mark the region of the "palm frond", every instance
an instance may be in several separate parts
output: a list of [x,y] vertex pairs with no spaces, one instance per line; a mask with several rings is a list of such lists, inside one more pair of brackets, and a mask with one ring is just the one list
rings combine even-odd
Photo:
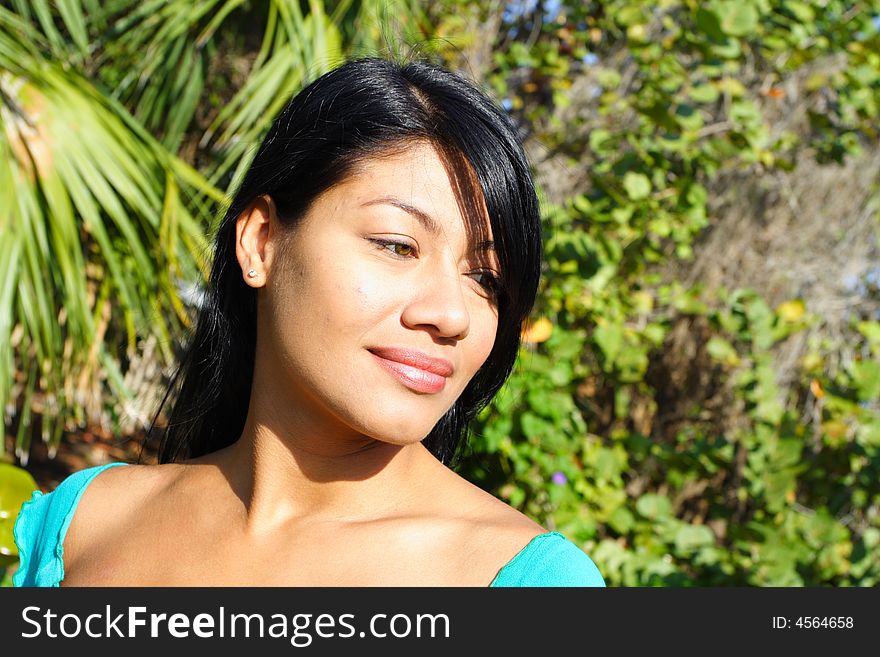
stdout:
[[107,98],[79,73],[41,57],[21,42],[23,33],[13,33],[0,14],[0,173],[0,273],[0,397],[7,425],[12,419],[11,399],[20,415],[16,443],[20,458],[26,457],[28,434],[25,429],[33,412],[41,413],[43,439],[54,440],[66,419],[86,421],[102,409],[106,388],[123,404],[130,397],[123,383],[123,364],[145,336],[157,336],[168,357],[171,339],[189,319],[177,291],[178,282],[196,280],[205,273],[205,233],[210,203],[224,198],[194,171],[162,147],[119,104]]
[[[228,198],[218,187],[231,190],[246,170],[263,135],[290,96],[351,53],[380,52],[388,35],[375,25],[377,3],[349,0],[336,2],[273,0],[257,3],[232,0],[14,0],[0,7],[0,406],[7,429],[17,418],[16,452],[25,461],[32,428],[54,449],[63,428],[87,422],[106,423],[108,408],[118,415],[134,411],[130,386],[138,383],[128,368],[140,359],[143,345],[165,364],[190,317],[180,291],[205,280],[209,268],[206,229]],[[206,79],[217,67],[222,46],[255,40],[237,54],[237,65],[247,64],[247,81],[221,102],[206,100]],[[382,11],[400,22],[413,12],[416,0],[387,0]],[[201,174],[177,155],[184,145],[200,144],[206,163]],[[193,129],[197,113],[207,132]]]

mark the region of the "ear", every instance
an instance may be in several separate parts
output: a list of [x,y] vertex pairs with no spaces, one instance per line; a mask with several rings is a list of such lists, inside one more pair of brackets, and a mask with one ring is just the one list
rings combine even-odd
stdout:
[[256,288],[264,287],[270,268],[273,251],[272,239],[277,231],[277,215],[273,200],[268,195],[261,195],[252,201],[236,220],[236,255],[242,271],[242,275],[247,285]]

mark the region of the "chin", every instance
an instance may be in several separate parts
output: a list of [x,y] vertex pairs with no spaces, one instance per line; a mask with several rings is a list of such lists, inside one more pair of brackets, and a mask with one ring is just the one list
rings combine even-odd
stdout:
[[377,440],[390,444],[404,446],[420,442],[428,435],[436,423],[426,425],[423,418],[409,423],[405,423],[399,422],[395,424],[375,427],[368,435],[370,435]]
[[374,417],[367,421],[361,430],[363,434],[385,443],[404,446],[420,442],[428,435],[442,416],[426,411],[419,412],[418,405],[409,404],[403,409],[397,409],[384,404],[379,416]]

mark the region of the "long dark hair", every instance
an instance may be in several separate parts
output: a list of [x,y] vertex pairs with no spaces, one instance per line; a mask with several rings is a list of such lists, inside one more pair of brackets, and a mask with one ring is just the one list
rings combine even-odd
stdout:
[[[173,401],[159,449],[159,463],[200,456],[232,444],[239,438],[247,416],[254,368],[257,313],[256,291],[243,282],[234,247],[236,218],[261,194],[271,196],[284,223],[295,224],[318,195],[345,179],[358,163],[418,141],[432,143],[448,162],[460,161],[468,170],[467,175],[455,175],[459,196],[481,195],[490,219],[501,274],[496,341],[489,357],[450,409],[422,441],[441,462],[452,465],[466,440],[469,423],[500,389],[513,367],[520,343],[520,327],[534,303],[539,280],[542,246],[538,203],[528,163],[514,126],[503,112],[471,82],[441,67],[425,62],[399,63],[377,58],[365,58],[346,63],[312,82],[289,102],[272,125],[232,201],[216,234],[212,272],[194,333],[159,411],[169,399]],[[473,180],[473,193],[468,194],[467,179]]]

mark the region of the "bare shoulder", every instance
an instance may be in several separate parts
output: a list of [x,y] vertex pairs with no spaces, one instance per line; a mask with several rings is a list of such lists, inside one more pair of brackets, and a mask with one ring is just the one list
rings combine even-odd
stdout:
[[147,502],[156,498],[180,475],[180,467],[175,465],[127,465],[107,468],[92,479],[85,489],[78,503],[64,540],[64,558],[66,567],[75,562],[81,554],[89,554],[91,546],[99,545],[116,531],[130,522],[133,517],[145,508]]
[[180,472],[180,466],[169,464],[164,465],[127,465],[123,467],[108,468],[94,477],[84,492],[75,514],[85,520],[87,516],[97,515],[114,508],[129,507],[130,503],[140,498],[150,498],[169,485]]
[[548,532],[545,528],[522,513],[469,481],[452,472],[454,478],[450,480],[447,487],[446,506],[462,523],[462,528],[466,534],[461,541],[468,547],[467,551],[475,557],[500,567],[507,563],[535,537]]

